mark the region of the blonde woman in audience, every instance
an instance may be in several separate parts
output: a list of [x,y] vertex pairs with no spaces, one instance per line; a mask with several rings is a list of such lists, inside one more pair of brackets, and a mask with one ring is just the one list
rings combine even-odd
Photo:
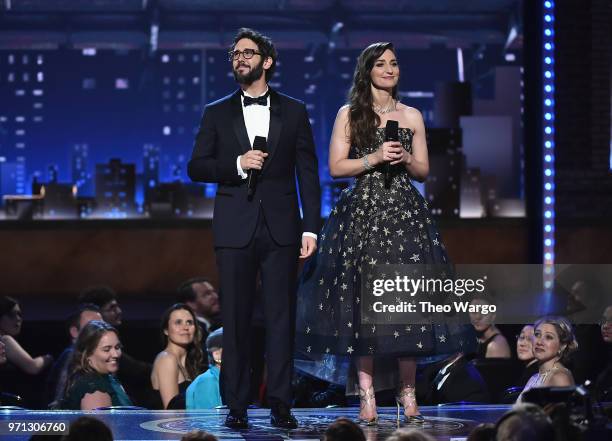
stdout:
[[83,327],[79,334],[75,343],[69,369],[69,375],[64,396],[60,404],[60,409],[81,410],[94,410],[102,407],[119,406],[132,406],[131,401],[120,382],[115,378],[119,370],[122,348],[117,330],[108,323],[98,320],[93,320]]
[[557,387],[574,386],[574,380],[571,371],[564,366],[570,356],[578,347],[570,322],[566,318],[550,316],[539,319],[534,325],[534,340],[533,344],[535,357],[538,362],[539,370],[528,381],[518,400],[521,401],[524,393],[533,388],[553,386]]

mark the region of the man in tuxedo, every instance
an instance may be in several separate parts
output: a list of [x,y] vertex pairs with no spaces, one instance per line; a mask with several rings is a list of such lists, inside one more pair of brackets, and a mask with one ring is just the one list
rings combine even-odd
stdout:
[[200,327],[202,337],[203,349],[206,349],[205,345],[206,339],[210,333],[221,327],[219,318],[220,312],[220,305],[219,296],[215,288],[207,278],[203,277],[194,277],[182,283],[177,290],[177,302],[186,304],[195,312],[197,323]]
[[[230,409],[225,425],[234,428],[248,428],[248,418],[250,366],[250,324],[258,274],[261,282],[266,332],[267,388],[272,425],[288,429],[297,427],[297,421],[290,412],[297,266],[298,258],[306,258],[314,254],[320,218],[320,193],[317,159],[308,115],[303,103],[271,89],[268,85],[277,60],[277,52],[271,40],[254,30],[243,28],[238,31],[228,55],[239,90],[206,106],[188,167],[188,174],[193,181],[218,183],[213,220],[214,243],[220,279],[221,313],[224,326],[224,353],[221,377],[223,399]],[[267,139],[266,149],[252,149],[256,135]],[[302,223],[298,206],[298,188],[303,210]]]

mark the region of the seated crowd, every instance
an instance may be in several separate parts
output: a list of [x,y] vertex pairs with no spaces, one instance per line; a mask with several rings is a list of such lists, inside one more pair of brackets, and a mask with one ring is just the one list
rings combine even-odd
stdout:
[[[219,296],[209,281],[197,277],[180,285],[175,303],[164,312],[160,325],[161,349],[151,364],[127,354],[121,339],[122,313],[116,293],[107,287],[94,287],[83,292],[74,311],[67,320],[66,330],[69,343],[56,360],[49,354],[31,355],[18,341],[23,322],[21,307],[15,299],[7,296],[0,297],[0,373],[12,370],[32,376],[46,375],[44,398],[47,408],[85,410],[113,407],[136,406],[152,409],[209,409],[223,405],[219,381],[222,364],[223,333],[219,320]],[[537,388],[572,386],[576,384],[571,365],[572,356],[581,349],[571,322],[563,317],[543,317],[521,328],[513,349],[502,331],[504,326],[495,324],[495,314],[474,314],[469,318],[477,336],[477,348],[474,354],[450,354],[419,369],[417,390],[419,404],[517,402],[516,408],[495,425],[477,428],[472,439],[517,439],[505,434],[531,428],[542,435],[534,439],[558,439],[549,424],[551,417],[529,403],[525,395]],[[609,400],[612,387],[611,353],[612,345],[612,305],[603,311],[598,335],[606,352],[595,355],[603,357],[607,366],[591,379],[596,400]],[[295,406],[347,404],[341,393],[325,395],[337,397],[327,402],[313,399],[339,387],[302,378],[296,372],[296,385],[305,385],[309,395]],[[364,439],[362,430],[349,420],[341,419],[330,426],[325,437],[329,440]],[[0,404],[28,405],[16,397],[21,391],[2,381],[0,385]],[[429,439],[425,433],[397,431],[388,440]],[[499,373],[489,376],[487,370],[506,369],[513,374],[505,382],[501,391],[494,377],[503,377]],[[211,434],[200,433],[184,439],[214,439]],[[504,389],[515,385],[514,393]],[[260,383],[265,389],[265,376]]]

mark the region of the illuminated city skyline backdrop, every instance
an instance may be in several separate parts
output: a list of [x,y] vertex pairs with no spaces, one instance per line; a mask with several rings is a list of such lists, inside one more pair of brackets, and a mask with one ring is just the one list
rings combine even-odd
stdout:
[[[33,183],[57,182],[76,185],[79,198],[95,196],[96,168],[115,158],[135,166],[135,205],[142,211],[147,189],[158,187],[160,183],[187,182],[186,166],[204,105],[232,92],[236,88],[224,50],[191,50],[158,52],[151,56],[144,50],[61,49],[52,51],[0,51],[0,137],[0,192],[2,196],[32,194]],[[281,50],[279,66],[270,86],[306,102],[311,119],[320,165],[320,176],[324,187],[323,216],[328,213],[332,195],[327,159],[328,139],[337,109],[345,102],[358,50],[339,50],[330,55],[324,50]],[[426,50],[399,50],[398,57],[402,71],[400,90],[404,102],[421,110],[429,127],[434,124],[434,91],[438,83],[456,81],[457,63],[455,51],[444,47]],[[518,65],[518,60],[503,57],[501,48],[490,47],[485,51],[464,51],[466,58],[473,60],[466,66],[466,80],[471,81],[473,98],[492,99],[495,94],[495,77],[489,73],[497,65]],[[514,193],[520,194],[520,169],[514,168]],[[214,186],[206,185],[201,192],[208,197],[214,196]]]

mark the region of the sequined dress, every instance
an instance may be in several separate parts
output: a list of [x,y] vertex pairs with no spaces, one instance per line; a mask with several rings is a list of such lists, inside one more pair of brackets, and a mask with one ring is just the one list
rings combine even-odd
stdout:
[[[371,355],[376,356],[413,356],[420,357],[457,352],[468,338],[465,327],[451,329],[448,324],[433,321],[427,324],[384,325],[368,323],[361,319],[361,279],[366,276],[370,265],[423,263],[434,264],[449,264],[448,257],[425,200],[411,182],[409,174],[402,165],[391,166],[391,179],[389,188],[385,188],[383,169],[379,167],[359,175],[351,186],[343,191],[320,233],[317,252],[305,266],[298,291],[296,330],[296,350],[299,358],[317,360],[317,369],[326,369],[325,364],[332,360],[332,365],[327,367],[331,374],[337,367],[341,356]],[[384,127],[376,131],[376,142],[370,147],[351,147],[349,158],[360,158],[377,150],[384,140]],[[413,133],[409,128],[399,128],[399,140],[404,148],[411,153]],[[304,365],[296,361],[298,369]]]

